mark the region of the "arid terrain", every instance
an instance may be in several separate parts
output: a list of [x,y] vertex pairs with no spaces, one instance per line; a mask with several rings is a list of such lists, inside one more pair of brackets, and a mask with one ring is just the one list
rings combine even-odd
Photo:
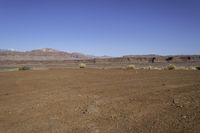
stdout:
[[167,70],[145,70],[99,69],[89,69],[52,69],[48,70],[3,72],[0,73],[0,133],[199,133],[200,129],[200,71],[194,71],[190,70],[186,71],[182,70],[171,71]]
[[43,68],[79,68],[79,64],[82,63],[86,63],[88,68],[125,68],[130,64],[134,64],[139,68],[152,66],[153,67],[161,68],[165,67],[170,64],[175,64],[176,66],[183,67],[193,67],[200,66],[200,55],[173,55],[169,56],[153,55],[125,55],[120,57],[100,56],[95,56],[78,53],[77,52],[71,53],[50,48],[42,48],[44,49],[39,49],[28,51],[21,51],[1,50],[0,48],[0,72],[3,68],[3,70],[9,69],[18,68],[22,66],[28,66],[32,68],[36,68],[37,69],[42,67]]

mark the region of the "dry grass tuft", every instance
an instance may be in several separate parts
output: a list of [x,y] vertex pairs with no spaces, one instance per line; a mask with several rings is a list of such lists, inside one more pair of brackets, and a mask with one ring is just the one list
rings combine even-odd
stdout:
[[127,66],[127,69],[136,69],[135,65],[131,64]]
[[80,63],[79,66],[81,68],[86,68],[86,64],[82,63]]
[[169,64],[167,67],[167,70],[176,70],[177,67],[173,64]]

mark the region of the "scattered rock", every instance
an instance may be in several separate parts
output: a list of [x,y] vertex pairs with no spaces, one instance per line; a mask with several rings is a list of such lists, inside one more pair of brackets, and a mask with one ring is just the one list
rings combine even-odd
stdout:
[[188,117],[185,115],[183,115],[182,118],[185,119]]
[[184,96],[180,96],[182,95],[178,96],[175,96],[173,100],[173,103],[178,107],[182,108],[183,107],[187,107],[191,105],[191,101],[190,97]]

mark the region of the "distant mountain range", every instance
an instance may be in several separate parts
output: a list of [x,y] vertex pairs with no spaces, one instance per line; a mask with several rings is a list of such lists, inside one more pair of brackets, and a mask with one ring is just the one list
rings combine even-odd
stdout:
[[134,63],[134,62],[138,63],[155,62],[186,62],[191,61],[189,62],[198,61],[199,63],[200,59],[200,55],[182,55],[164,56],[151,54],[149,55],[125,55],[121,57],[100,56],[87,55],[85,54],[75,52],[71,53],[50,48],[41,48],[43,49],[39,49],[28,51],[20,51],[12,49],[4,50],[6,49],[0,49],[0,61],[55,61],[80,60],[90,60],[93,62],[118,62],[122,63],[127,62]]
[[82,60],[98,58],[107,58],[110,56],[101,56],[103,57],[98,56],[88,55],[76,52],[68,53],[70,52],[60,51],[55,49],[49,48],[44,48],[40,49],[37,49],[29,51],[20,51],[12,49],[0,49],[0,60],[25,60],[23,61],[30,60],[36,61],[55,60]]

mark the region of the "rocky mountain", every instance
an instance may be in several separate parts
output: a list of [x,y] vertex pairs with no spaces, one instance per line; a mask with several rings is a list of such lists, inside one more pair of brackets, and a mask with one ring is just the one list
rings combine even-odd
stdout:
[[70,53],[63,51],[56,50],[51,48],[45,48],[41,49],[38,49],[30,51],[22,51],[4,50],[0,50],[0,61],[6,60],[9,61],[29,61],[27,60],[36,61],[49,61],[54,60],[58,61],[63,60],[80,60],[91,59],[91,57],[80,53]]

